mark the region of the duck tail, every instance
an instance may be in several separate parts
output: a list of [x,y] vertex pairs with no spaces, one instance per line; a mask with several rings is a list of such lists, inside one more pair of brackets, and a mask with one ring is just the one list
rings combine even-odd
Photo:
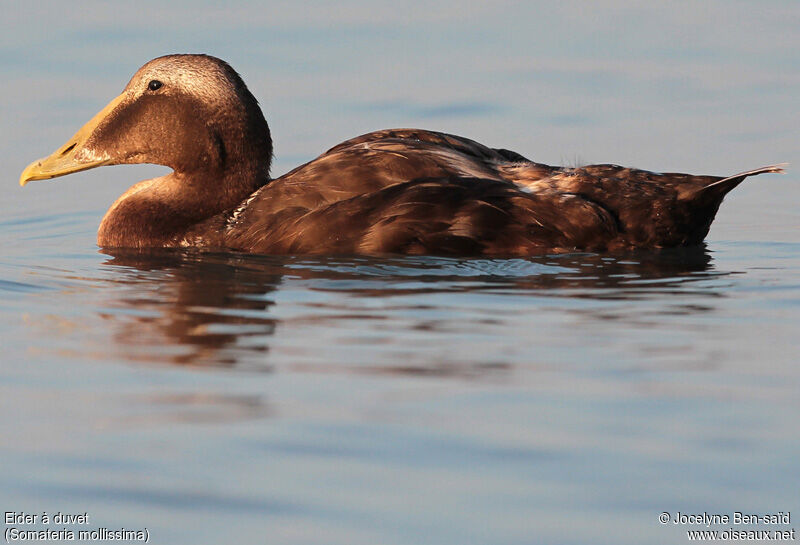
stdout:
[[785,168],[789,163],[780,163],[766,166],[752,170],[741,172],[731,176],[717,180],[707,185],[698,188],[698,192],[704,192],[712,188],[717,188],[717,191],[724,195],[741,183],[745,178],[765,173],[785,173]]
[[737,186],[748,177],[765,173],[783,173],[788,163],[780,163],[742,172],[723,178],[705,176],[689,177],[694,179],[678,188],[678,199],[685,207],[684,212],[689,219],[685,222],[683,234],[684,238],[680,241],[680,245],[692,245],[701,243],[706,236],[717,212],[726,194]]

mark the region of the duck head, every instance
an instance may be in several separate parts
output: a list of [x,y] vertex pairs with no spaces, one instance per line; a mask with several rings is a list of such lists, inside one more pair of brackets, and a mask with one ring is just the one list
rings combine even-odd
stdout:
[[269,129],[257,102],[237,73],[225,61],[206,55],[169,55],[152,60],[139,69],[119,96],[114,99],[53,154],[33,162],[22,173],[19,184],[24,185],[30,181],[48,179],[105,165],[141,163],[159,164],[172,168],[177,175],[201,172],[223,179],[226,172],[247,170],[250,175],[263,181],[267,180],[272,153],[272,144]]

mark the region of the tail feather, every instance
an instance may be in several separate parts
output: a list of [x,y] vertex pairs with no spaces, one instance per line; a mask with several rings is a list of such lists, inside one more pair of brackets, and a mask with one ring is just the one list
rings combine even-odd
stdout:
[[784,167],[788,166],[788,163],[779,163],[736,174],[716,181],[701,188],[700,191],[702,191],[730,182],[734,181],[738,183],[745,179],[746,177],[766,173],[785,173]]

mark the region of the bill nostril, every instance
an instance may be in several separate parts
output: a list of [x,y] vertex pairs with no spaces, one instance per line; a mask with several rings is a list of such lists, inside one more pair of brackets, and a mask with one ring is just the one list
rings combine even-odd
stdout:
[[75,148],[76,144],[74,143],[68,147],[61,152],[62,157],[64,155],[65,155],[69,152]]

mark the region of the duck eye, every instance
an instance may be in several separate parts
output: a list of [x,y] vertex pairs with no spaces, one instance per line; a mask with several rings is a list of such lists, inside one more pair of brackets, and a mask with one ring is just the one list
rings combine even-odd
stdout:
[[158,80],[151,80],[148,85],[148,87],[151,91],[155,91],[162,87],[162,82]]

